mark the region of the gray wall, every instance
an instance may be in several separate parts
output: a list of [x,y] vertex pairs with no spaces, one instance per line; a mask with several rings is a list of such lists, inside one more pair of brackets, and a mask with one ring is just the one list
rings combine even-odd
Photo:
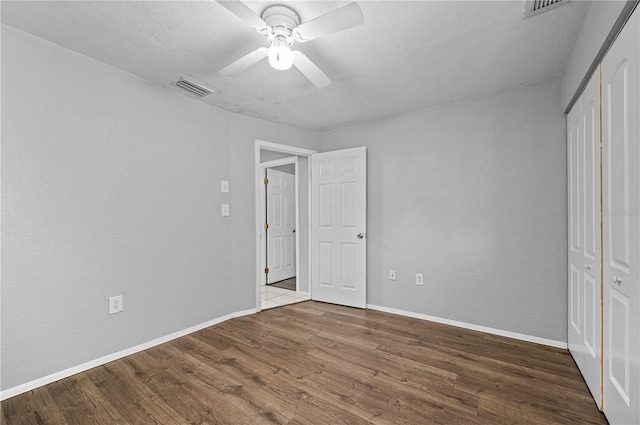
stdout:
[[[323,133],[323,151],[359,146],[368,147],[368,303],[559,341],[566,341],[566,173],[565,120],[561,112],[560,81],[541,82],[374,122]],[[415,286],[415,273],[424,273],[425,286]],[[397,270],[398,281],[388,281],[389,269]]]
[[[254,139],[262,139],[314,149],[320,144],[317,134],[224,112],[17,30],[2,25],[2,204],[1,389],[4,390],[231,313],[255,307],[254,201],[253,183]],[[124,313],[107,315],[107,296],[124,294]],[[220,203],[231,203],[231,218],[220,217]],[[220,179],[230,179],[231,194],[220,194]]]
[[284,165],[275,167],[270,167],[271,169],[285,173],[295,175],[295,165],[293,164],[288,164]]
[[266,162],[284,158],[287,158],[293,156],[293,155],[286,153],[273,151],[262,149],[261,148],[260,157],[260,161],[262,162]]

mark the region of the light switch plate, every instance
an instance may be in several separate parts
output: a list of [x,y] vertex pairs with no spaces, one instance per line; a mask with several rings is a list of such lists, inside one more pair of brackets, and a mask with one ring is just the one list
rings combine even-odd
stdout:
[[229,216],[230,214],[230,208],[229,204],[222,204],[221,207],[221,215],[224,216]]
[[229,181],[223,180],[221,182],[221,192],[224,193],[229,193]]

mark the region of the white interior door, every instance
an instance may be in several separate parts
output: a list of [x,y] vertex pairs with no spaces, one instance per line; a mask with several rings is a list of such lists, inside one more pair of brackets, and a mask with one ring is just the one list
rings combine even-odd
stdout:
[[604,412],[611,424],[640,424],[640,207],[640,135],[639,131],[640,113],[640,76],[639,67],[640,45],[640,12],[636,10],[621,32],[602,62],[603,106],[603,225],[604,341]]
[[312,155],[312,298],[315,300],[362,308],[366,306],[366,147],[361,147]]
[[568,310],[568,346],[598,406],[602,408],[601,385],[601,293],[600,165],[600,75],[597,71],[568,116],[567,126],[568,132],[568,170],[569,220],[568,224],[569,248],[569,262],[568,279],[569,283]]
[[268,225],[267,234],[268,245],[267,252],[267,261],[269,272],[267,277],[268,283],[273,283],[296,276],[295,259],[296,246],[295,241],[295,175],[271,169],[267,169],[267,221]]

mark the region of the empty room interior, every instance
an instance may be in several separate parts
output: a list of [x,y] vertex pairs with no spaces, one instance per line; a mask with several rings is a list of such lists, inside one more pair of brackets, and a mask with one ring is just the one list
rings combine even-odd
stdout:
[[0,422],[4,424],[284,424],[295,425],[384,424],[640,424],[640,10],[638,0],[364,1],[2,1],[1,6],[1,161]]

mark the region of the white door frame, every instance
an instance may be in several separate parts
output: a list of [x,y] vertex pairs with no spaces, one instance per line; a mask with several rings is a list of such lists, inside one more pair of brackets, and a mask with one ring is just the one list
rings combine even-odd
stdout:
[[[256,139],[254,152],[255,212],[255,247],[256,251],[255,272],[256,302],[256,312],[261,311],[261,288],[264,281],[264,242],[265,238],[263,222],[263,188],[264,170],[266,167],[261,164],[260,155],[261,150],[265,150],[289,154],[295,156],[304,156],[308,158],[308,166],[307,187],[309,195],[311,190],[311,155],[317,153],[316,151],[264,141]],[[308,238],[308,277],[310,296],[311,294],[311,196],[308,196],[308,226],[307,230]],[[297,157],[296,160],[296,223],[297,229],[299,222],[299,188],[297,164]],[[300,269],[299,234],[296,237],[296,274],[298,274]],[[281,160],[271,161],[264,164],[274,164],[267,166],[283,165],[282,158]]]

